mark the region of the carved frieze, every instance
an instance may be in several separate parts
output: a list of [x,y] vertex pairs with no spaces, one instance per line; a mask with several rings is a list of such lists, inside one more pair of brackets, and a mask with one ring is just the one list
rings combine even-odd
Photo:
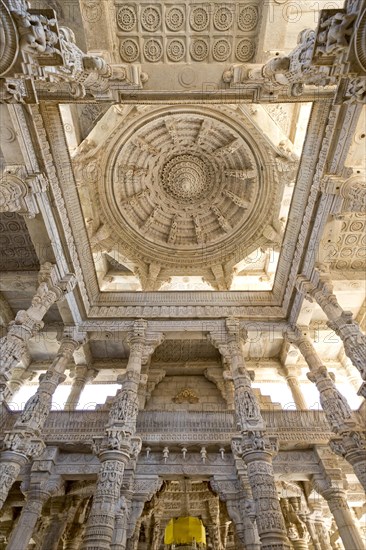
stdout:
[[131,63],[135,62],[146,63],[206,63],[232,61],[248,62],[255,56],[257,37],[256,32],[260,19],[260,13],[257,2],[235,4],[231,3],[214,5],[209,3],[182,2],[174,5],[161,1],[155,3],[147,2],[133,2],[126,4],[116,3],[116,26],[119,39],[119,51],[122,62]]

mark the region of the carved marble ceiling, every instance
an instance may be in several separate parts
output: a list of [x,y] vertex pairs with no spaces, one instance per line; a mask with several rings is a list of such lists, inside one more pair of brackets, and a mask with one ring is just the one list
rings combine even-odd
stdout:
[[[118,271],[125,270],[138,276],[143,290],[156,290],[172,276],[199,275],[215,289],[224,290],[230,289],[234,273],[241,270],[241,262],[256,250],[280,246],[283,229],[283,203],[285,186],[292,182],[296,172],[296,157],[290,154],[281,143],[279,147],[265,137],[252,118],[234,106],[216,107],[171,107],[159,108],[148,106],[122,111],[109,129],[107,115],[76,151],[73,160],[82,205],[92,247],[100,263],[100,252],[107,254],[105,258]],[[286,190],[287,213],[290,196]]]
[[230,4],[194,1],[182,3],[160,2],[129,2],[128,4],[118,1],[115,5],[116,14],[117,34],[119,41],[119,54],[123,62],[155,63],[159,62],[178,63],[201,62],[248,62],[254,57],[258,38],[257,29],[260,18],[258,10],[258,2]]
[[0,216],[0,272],[11,271],[38,271],[40,266],[38,257],[28,232],[26,224],[23,217],[16,213],[12,212],[2,212]]

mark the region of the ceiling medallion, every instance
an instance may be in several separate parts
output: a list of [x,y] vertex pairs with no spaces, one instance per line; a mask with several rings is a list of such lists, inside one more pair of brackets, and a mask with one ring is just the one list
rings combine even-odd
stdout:
[[200,198],[204,197],[213,181],[212,169],[209,163],[198,157],[191,154],[176,155],[163,166],[161,177],[163,189],[172,197],[176,200],[189,203],[196,203]]

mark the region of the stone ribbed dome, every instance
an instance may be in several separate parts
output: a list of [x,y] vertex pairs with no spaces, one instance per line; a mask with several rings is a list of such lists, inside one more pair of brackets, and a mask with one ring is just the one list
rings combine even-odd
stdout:
[[265,161],[249,132],[226,115],[212,110],[194,109],[182,112],[173,107],[168,111],[153,112],[140,118],[126,129],[121,139],[116,141],[109,159],[102,197],[101,206],[107,214],[103,222],[113,227],[113,235],[120,235],[126,248],[143,257],[146,262],[154,261],[166,266],[197,267],[224,260],[251,239],[265,221],[271,203],[265,198],[269,188],[263,184],[262,164],[272,164]]

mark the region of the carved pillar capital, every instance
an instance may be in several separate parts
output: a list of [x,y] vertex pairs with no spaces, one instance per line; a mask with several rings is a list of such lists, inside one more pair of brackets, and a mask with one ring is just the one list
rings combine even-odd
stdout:
[[24,165],[7,165],[0,179],[0,212],[15,212],[28,218],[34,218],[38,212],[38,208],[32,188],[31,183]]
[[146,332],[147,330],[148,324],[147,320],[143,319],[139,319],[133,322],[132,327],[127,336],[127,341],[131,347],[136,344],[140,344],[141,345],[145,343]]
[[352,174],[352,168],[350,177],[344,176],[326,175],[321,184],[322,191],[328,194],[333,194],[339,196],[339,201],[333,214],[338,214],[342,212],[364,212],[366,209],[366,188],[365,173],[361,174]]
[[364,431],[350,429],[349,431],[344,433],[341,438],[333,439],[330,442],[330,447],[336,454],[343,457],[352,465],[356,475],[366,492],[366,436]]
[[298,276],[296,280],[296,286],[300,293],[306,295],[308,300],[316,299],[316,301],[324,311],[330,319],[335,318],[341,314],[342,310],[339,305],[336,297],[333,291],[333,285],[330,279],[327,275],[321,274],[319,270],[315,269],[312,279],[310,280],[301,275]]

